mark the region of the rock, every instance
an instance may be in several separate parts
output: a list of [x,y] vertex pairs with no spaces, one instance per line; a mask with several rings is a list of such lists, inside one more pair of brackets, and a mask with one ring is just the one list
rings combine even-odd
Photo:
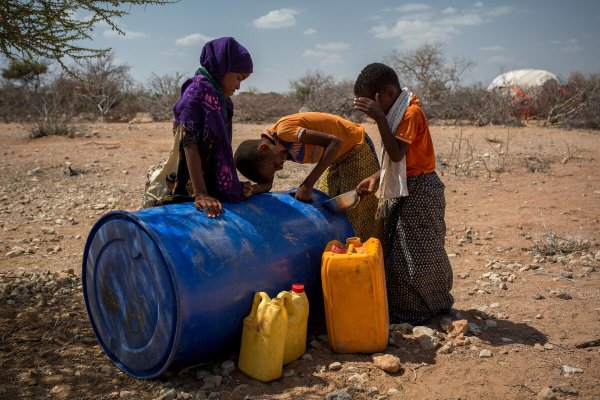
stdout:
[[161,395],[160,400],[173,400],[177,398],[177,392],[173,389],[171,388]]
[[342,364],[339,362],[332,362],[328,367],[329,370],[334,371],[341,370],[342,368]]
[[556,400],[556,397],[552,388],[548,387],[543,387],[537,394],[536,399],[541,400]]
[[395,388],[390,388],[387,393],[387,395],[391,397],[392,396],[394,396],[398,394],[399,392],[399,390]]
[[313,361],[313,358],[311,354],[307,353],[306,353],[302,355],[301,359],[307,361]]
[[572,297],[569,293],[562,291],[558,291],[560,292],[556,292],[555,296],[560,299],[567,300],[571,300],[572,298]]
[[549,343],[545,343],[543,346],[544,349],[547,350],[552,350],[554,349],[553,345]]
[[221,375],[229,376],[232,372],[234,372],[236,369],[234,362],[231,360],[227,360],[221,364]]
[[595,253],[594,258],[596,261],[600,261],[600,250],[599,250]]
[[368,379],[368,374],[366,373],[362,373],[364,374],[353,374],[346,380],[356,387],[361,387],[366,383]]
[[482,358],[488,358],[492,357],[492,352],[490,350],[486,349],[482,349],[479,353],[479,357]]
[[400,367],[400,359],[394,355],[388,354],[378,355],[373,356],[373,362],[376,367],[386,372],[391,373],[395,373],[399,371]]
[[92,209],[95,210],[102,210],[108,207],[107,206],[107,205],[103,203],[99,203],[92,206]]
[[250,387],[248,384],[239,384],[233,389],[233,393],[235,393],[241,391]]
[[401,323],[399,324],[391,324],[390,327],[390,331],[399,332],[403,334],[412,334],[414,329],[413,325],[412,325],[408,323]]
[[449,354],[453,352],[454,348],[455,347],[454,342],[450,341],[445,344],[439,349],[438,349],[437,353],[442,354]]
[[204,369],[202,369],[197,372],[196,373],[196,379],[200,381],[201,380],[205,378],[211,373]]
[[347,389],[338,389],[331,392],[326,395],[326,400],[351,400],[352,396],[349,394]]
[[478,336],[479,335],[481,334],[481,328],[476,324],[472,322],[468,323],[468,331],[474,335]]
[[577,395],[579,394],[578,390],[574,388],[568,383],[565,383],[558,385],[557,389],[562,393],[573,395]]
[[485,324],[487,328],[496,328],[497,326],[497,321],[495,320],[489,319],[485,321]]
[[570,366],[565,364],[565,365],[562,366],[563,371],[565,376],[570,376],[576,374],[585,372],[582,369],[573,367]]
[[204,390],[217,388],[221,385],[223,378],[223,377],[219,375],[207,375],[203,380],[203,386],[199,389]]
[[12,258],[19,256],[25,253],[26,251],[27,250],[21,247],[15,246],[7,253],[6,254],[7,257]]
[[418,326],[414,327],[412,332],[415,337],[419,337],[424,335],[427,336],[435,336],[435,334],[434,330],[428,327],[424,326]]
[[41,227],[41,231],[46,234],[52,234],[56,233],[55,229],[50,227]]
[[536,300],[542,300],[546,298],[541,294],[537,293],[539,294],[534,295],[533,299]]
[[545,350],[543,346],[541,344],[537,343],[534,343],[536,344],[532,347],[536,350],[544,352],[543,351]]

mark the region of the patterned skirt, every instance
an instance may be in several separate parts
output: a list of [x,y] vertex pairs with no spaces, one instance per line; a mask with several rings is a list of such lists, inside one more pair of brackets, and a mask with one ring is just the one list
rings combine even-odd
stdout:
[[444,218],[445,208],[444,185],[435,172],[407,178],[409,196],[392,200],[387,204],[383,246],[389,309],[391,323],[408,322],[414,324],[422,323],[437,313],[449,311],[455,301],[450,293],[453,283],[452,268],[444,247],[446,230]]
[[[332,163],[323,174],[315,188],[332,197],[353,190],[362,180],[378,171],[380,167],[371,139],[365,134],[365,144],[356,147]],[[347,212],[347,216],[354,230],[356,236],[365,241],[372,236],[381,240],[383,231],[383,224],[381,220],[375,220],[375,213],[377,209],[378,200],[375,195],[363,196],[357,207]]]

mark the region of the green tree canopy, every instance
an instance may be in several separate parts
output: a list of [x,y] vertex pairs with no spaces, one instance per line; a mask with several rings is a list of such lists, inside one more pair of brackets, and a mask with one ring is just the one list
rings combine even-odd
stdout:
[[90,39],[94,25],[102,21],[121,34],[126,35],[124,31],[117,26],[113,19],[127,15],[133,5],[163,4],[176,2],[179,0],[135,0],[115,1],[75,0],[1,0],[0,5],[0,53],[12,61],[17,60],[23,61],[43,59],[58,62],[65,71],[72,72],[65,64],[65,58],[71,58],[77,60],[93,58],[106,55],[111,49],[97,49],[83,46],[77,43],[83,40]]

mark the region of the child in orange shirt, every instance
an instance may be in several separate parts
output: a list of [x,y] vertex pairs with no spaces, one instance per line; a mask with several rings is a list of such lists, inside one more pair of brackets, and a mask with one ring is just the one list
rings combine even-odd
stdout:
[[[299,163],[316,164],[297,190],[295,197],[301,201],[311,201],[313,186],[332,197],[354,189],[361,180],[377,171],[379,166],[374,147],[363,126],[332,114],[316,112],[305,112],[284,116],[261,135],[261,139],[242,141],[235,153],[235,160],[238,171],[247,178],[257,183],[253,188],[253,193],[265,192],[271,189],[275,172],[283,168],[283,163],[287,160]],[[347,216],[353,227],[356,235],[365,240],[371,237],[380,237],[382,230],[381,221],[373,222],[378,200],[373,196],[364,196],[357,207],[348,211]]]
[[375,63],[366,66],[359,75],[354,86],[355,95],[354,106],[376,121],[382,142],[382,170],[363,180],[356,188],[362,194],[371,194],[379,188],[378,216],[384,216],[384,228],[383,243],[390,321],[394,323],[407,322],[414,324],[422,323],[437,313],[449,312],[455,300],[450,293],[453,282],[452,269],[444,247],[446,228],[444,219],[445,209],[444,185],[435,172],[435,154],[427,121],[416,96],[400,86],[397,75],[393,69],[383,64]]

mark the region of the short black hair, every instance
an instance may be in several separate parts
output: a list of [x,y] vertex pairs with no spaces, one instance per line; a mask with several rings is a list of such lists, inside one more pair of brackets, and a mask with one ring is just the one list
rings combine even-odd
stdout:
[[354,84],[354,94],[357,96],[365,96],[371,99],[375,99],[375,94],[381,91],[389,85],[393,85],[401,90],[401,86],[396,72],[390,67],[381,63],[371,63],[362,69]]
[[235,152],[234,159],[237,170],[245,177],[250,180],[257,183],[267,183],[267,178],[260,175],[259,170],[260,165],[264,162],[266,155],[260,153],[258,149],[261,140],[250,139],[241,142]]

